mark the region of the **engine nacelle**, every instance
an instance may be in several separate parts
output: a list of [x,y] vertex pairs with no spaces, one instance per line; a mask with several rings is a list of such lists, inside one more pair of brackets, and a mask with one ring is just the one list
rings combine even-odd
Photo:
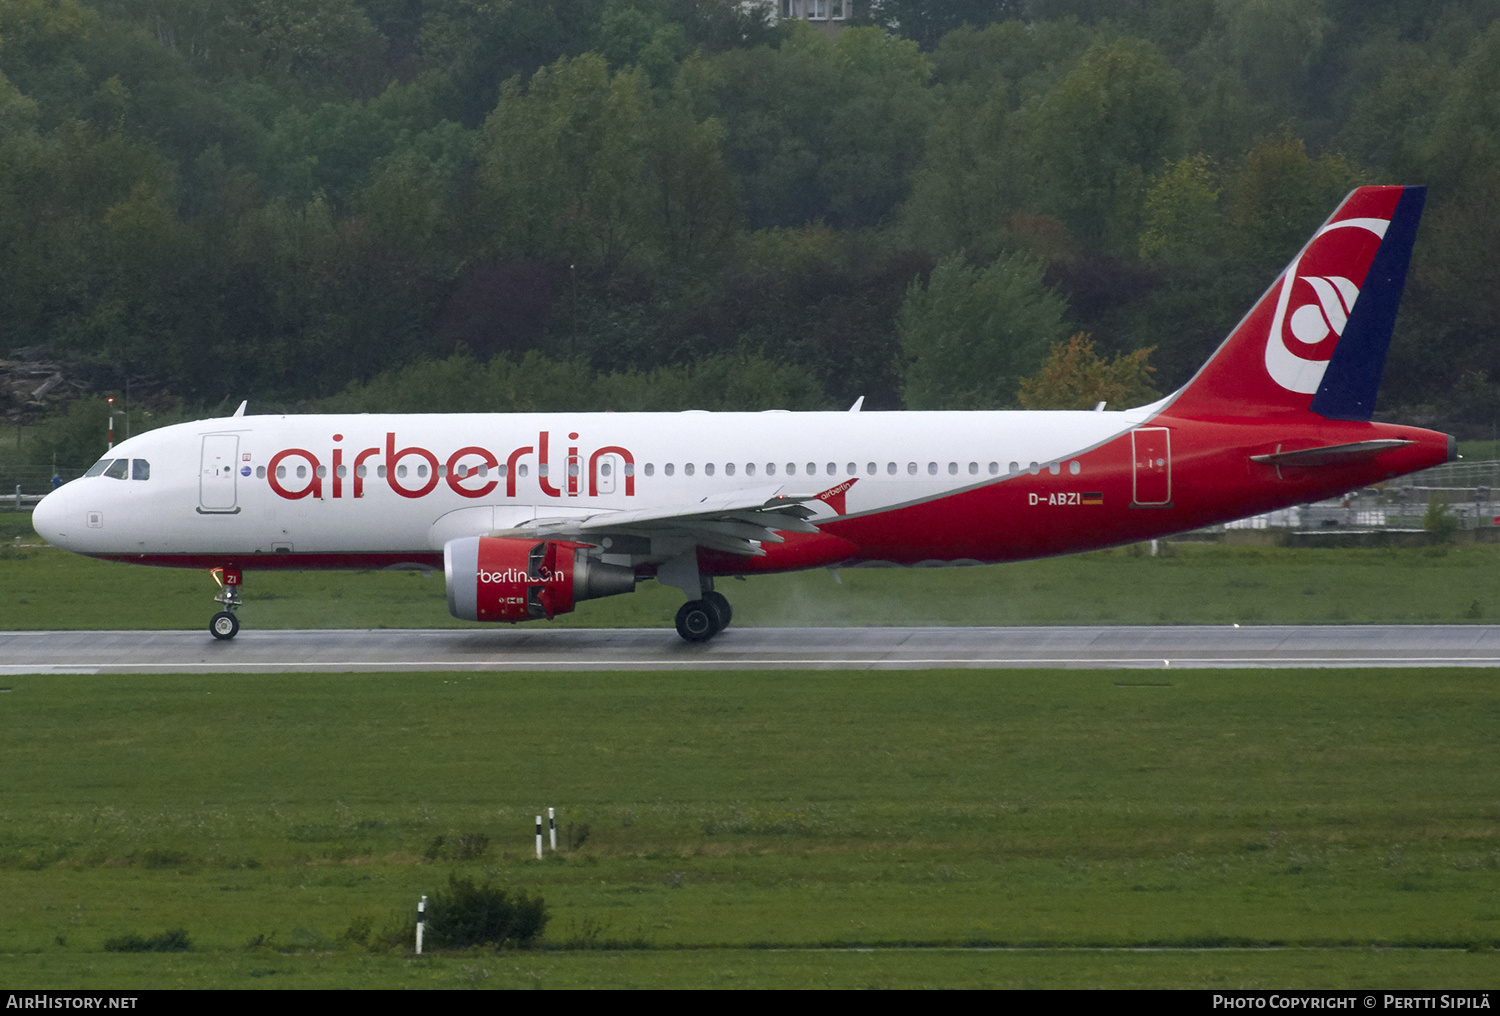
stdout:
[[571,542],[492,537],[472,537],[449,541],[444,548],[446,588],[450,612],[456,617],[467,620],[512,622],[547,618],[572,611],[577,601],[633,591],[636,580],[632,567],[606,564],[588,557],[586,546]]

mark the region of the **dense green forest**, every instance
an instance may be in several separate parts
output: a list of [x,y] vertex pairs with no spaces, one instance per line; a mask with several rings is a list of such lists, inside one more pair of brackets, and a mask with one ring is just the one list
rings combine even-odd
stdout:
[[0,358],[70,357],[90,371],[95,396],[132,381],[138,400],[193,413],[249,398],[259,408],[842,408],[862,394],[869,408],[1009,406],[1052,347],[1081,331],[1107,356],[1145,349],[1162,391],[1186,379],[1349,187],[1366,182],[1426,183],[1431,189],[1379,411],[1486,437],[1500,414],[1500,276],[1493,253],[1500,220],[1500,0],[864,0],[837,36],[726,0],[0,0]]

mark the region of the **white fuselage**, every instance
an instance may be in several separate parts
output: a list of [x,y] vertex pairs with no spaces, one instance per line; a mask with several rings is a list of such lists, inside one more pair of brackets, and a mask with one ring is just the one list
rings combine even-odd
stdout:
[[234,417],[171,426],[121,442],[106,456],[150,463],[146,481],[100,475],[75,480],[49,495],[37,509],[36,528],[59,546],[87,555],[406,554],[440,552],[449,539],[514,528],[532,520],[702,502],[704,498],[737,490],[771,488],[810,496],[849,480],[843,515],[879,512],[1067,464],[1067,460],[1122,434],[1151,416],[1150,407],[1124,412],[898,412],[630,413],[279,416]]

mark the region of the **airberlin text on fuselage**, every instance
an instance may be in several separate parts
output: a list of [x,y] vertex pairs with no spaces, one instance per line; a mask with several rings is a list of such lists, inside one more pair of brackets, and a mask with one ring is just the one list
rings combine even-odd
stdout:
[[[301,448],[286,448],[274,454],[266,465],[266,478],[273,492],[286,499],[325,498],[325,480],[330,498],[363,497],[372,457],[384,470],[382,478],[398,496],[418,499],[432,493],[443,480],[458,495],[468,498],[488,497],[504,479],[507,497],[518,497],[517,484],[523,459],[536,458],[537,482],[542,493],[553,498],[599,495],[601,486],[611,486],[616,478],[609,473],[623,473],[623,494],[628,497],[635,495],[634,456],[626,447],[611,445],[592,450],[585,462],[576,445],[570,443],[555,485],[549,460],[550,432],[542,431],[535,445],[517,446],[502,460],[488,449],[474,444],[456,449],[441,464],[437,453],[419,446],[400,447],[395,432],[387,432],[383,447],[367,447],[353,453],[352,460],[346,460],[347,449],[337,446],[345,437],[336,433],[327,464],[312,451]],[[305,486],[287,487],[277,469],[288,464],[304,467]],[[414,459],[414,485],[406,484],[403,465]],[[619,463],[607,463],[601,478],[601,460],[618,456]],[[569,442],[578,440],[578,433],[568,433]],[[488,478],[498,470],[499,479]]]

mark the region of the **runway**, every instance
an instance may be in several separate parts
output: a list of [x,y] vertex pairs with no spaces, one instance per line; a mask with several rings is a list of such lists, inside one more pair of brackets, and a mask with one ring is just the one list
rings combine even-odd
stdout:
[[518,671],[1010,668],[1140,669],[1266,667],[1500,666],[1500,625],[1373,626],[1267,626],[868,628],[730,628],[707,644],[685,644],[669,629],[514,628],[397,630],[244,630],[231,642],[217,642],[205,631],[0,632],[0,675],[41,674]]

